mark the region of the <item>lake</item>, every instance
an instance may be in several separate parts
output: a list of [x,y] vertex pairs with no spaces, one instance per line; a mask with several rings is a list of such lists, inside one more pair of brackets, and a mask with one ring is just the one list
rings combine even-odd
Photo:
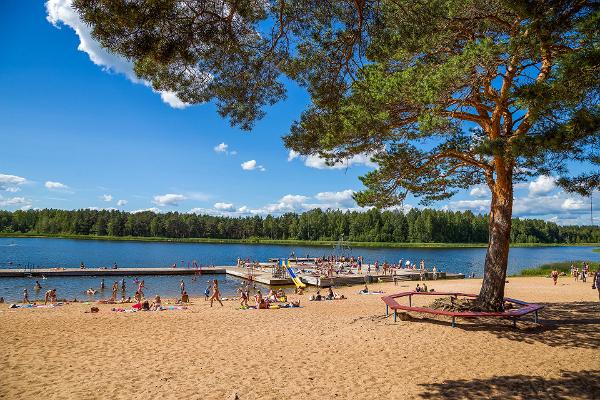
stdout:
[[[89,267],[111,266],[115,263],[122,267],[167,267],[175,263],[186,266],[194,259],[201,265],[235,265],[238,257],[265,262],[269,258],[287,258],[292,251],[298,256],[317,256],[330,255],[339,252],[331,247],[286,245],[218,244],[196,243],[103,241],[42,238],[0,238],[0,268],[21,268],[25,266],[77,268],[82,261]],[[428,268],[436,265],[439,269],[457,273],[482,275],[486,248],[353,248],[348,251],[353,255],[362,255],[366,262],[385,261],[397,263],[401,259],[417,262],[423,258]],[[600,261],[600,254],[592,251],[594,247],[580,246],[532,247],[512,248],[510,252],[508,274],[515,274],[523,269],[551,262],[579,260]],[[100,277],[74,277],[70,278],[50,278],[40,282],[44,288],[56,287],[60,297],[86,299],[84,292],[87,288],[99,288]],[[223,275],[212,276],[204,275],[194,283],[190,277],[185,277],[186,287],[191,296],[201,296],[209,278],[219,278],[224,295],[233,295],[240,282],[237,278]],[[150,295],[158,293],[165,296],[178,296],[180,276],[151,276],[144,279]],[[0,278],[0,296],[13,300],[21,298],[24,286],[30,290],[30,298],[36,298],[33,289],[34,278]],[[129,296],[134,288],[133,277],[127,279]],[[115,279],[106,277],[106,284],[109,288]]]

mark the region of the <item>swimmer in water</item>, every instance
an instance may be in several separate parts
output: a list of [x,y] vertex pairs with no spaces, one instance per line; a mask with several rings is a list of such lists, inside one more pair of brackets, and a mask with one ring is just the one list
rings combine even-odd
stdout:
[[35,285],[34,286],[34,290],[37,291],[41,290],[42,288],[41,283],[40,285],[39,281],[36,281]]

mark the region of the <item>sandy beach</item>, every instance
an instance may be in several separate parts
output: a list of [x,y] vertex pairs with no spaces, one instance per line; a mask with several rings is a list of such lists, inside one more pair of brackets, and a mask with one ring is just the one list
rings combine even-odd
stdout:
[[[301,309],[239,310],[237,302],[229,301],[211,308],[203,299],[194,299],[188,310],[128,313],[111,312],[111,305],[101,305],[98,314],[85,313],[91,305],[71,304],[51,309],[9,309],[7,304],[0,305],[0,399],[46,398],[51,399],[229,399],[238,395],[240,399],[411,399],[467,399],[482,398],[507,399],[600,399],[600,302],[590,283],[573,282],[570,278],[561,278],[555,288],[549,278],[509,278],[506,295],[526,301],[544,303],[547,308],[540,313],[541,324],[535,325],[528,316],[514,329],[508,321],[460,321],[456,328],[451,327],[448,318],[434,318],[416,314],[395,324],[391,316],[386,318],[384,305],[379,295],[357,295],[358,286],[335,289],[347,296],[348,300],[308,302],[308,295],[289,297],[301,299]],[[429,288],[477,293],[481,280],[428,281]],[[387,294],[414,288],[414,282],[373,284],[370,290],[382,290]]]

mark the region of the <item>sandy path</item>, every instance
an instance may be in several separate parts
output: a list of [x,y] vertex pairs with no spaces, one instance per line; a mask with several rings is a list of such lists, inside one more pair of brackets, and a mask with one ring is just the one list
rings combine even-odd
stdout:
[[[341,289],[350,299],[331,302],[308,302],[305,295],[301,309],[239,311],[233,301],[212,309],[200,298],[189,310],[136,313],[114,313],[105,305],[98,314],[83,313],[89,306],[73,304],[53,309],[30,309],[10,310],[0,305],[0,399],[27,399],[42,396],[52,399],[229,399],[237,392],[240,399],[338,398],[342,399],[459,398],[536,399],[600,398],[600,303],[590,284],[576,283],[564,278],[556,288],[546,278],[510,278],[506,295],[529,301],[552,303],[541,315],[543,323],[540,327],[524,320],[515,331],[508,322],[460,322],[459,328],[451,328],[447,319],[422,319],[420,315],[394,324],[391,317],[385,318],[385,308],[378,295],[356,295],[357,287]],[[430,282],[429,288],[477,292],[481,280]],[[395,287],[390,283],[372,286],[388,293],[408,289],[407,282]]]

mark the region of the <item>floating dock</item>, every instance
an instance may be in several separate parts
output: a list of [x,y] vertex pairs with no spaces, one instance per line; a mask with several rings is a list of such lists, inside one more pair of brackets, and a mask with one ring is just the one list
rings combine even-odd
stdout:
[[[260,268],[244,268],[228,266],[203,267],[199,269],[189,268],[120,268],[115,269],[95,268],[46,268],[24,269],[0,269],[0,278],[47,277],[109,276],[138,276],[161,275],[185,275],[224,274],[267,285],[274,286],[293,285],[292,279],[285,277],[274,277],[270,265],[264,265]],[[306,273],[299,273],[298,276],[302,282],[308,285],[320,287],[325,287],[347,285],[355,285],[367,283],[393,281],[395,275],[370,275],[358,274],[336,275],[332,277],[318,276]],[[405,281],[417,281],[421,279],[421,273],[417,270],[405,270],[401,269],[396,271],[395,279]],[[437,279],[463,279],[465,274],[455,274],[444,272],[437,272]],[[424,279],[433,280],[433,272],[424,272]]]

